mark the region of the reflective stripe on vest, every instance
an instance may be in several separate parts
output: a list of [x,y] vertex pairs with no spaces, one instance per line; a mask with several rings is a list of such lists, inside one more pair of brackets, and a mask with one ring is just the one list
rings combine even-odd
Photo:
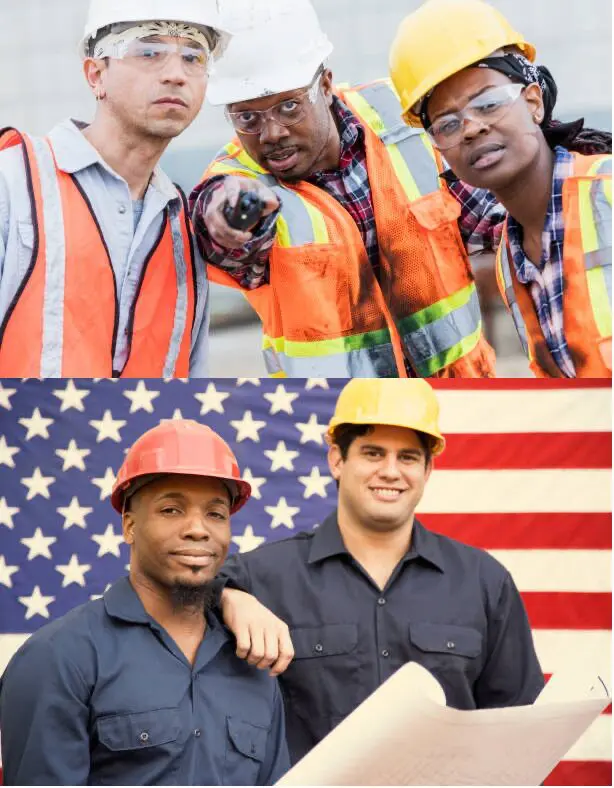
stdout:
[[[173,252],[177,286],[177,299],[175,305],[174,322],[167,355],[164,364],[163,378],[174,377],[184,335],[188,328],[187,323],[188,317],[188,283],[187,278],[188,266],[185,255],[181,222],[181,213],[178,206],[171,206],[169,210],[169,218],[172,236]],[[194,297],[196,303],[197,294],[195,289]],[[194,313],[197,307],[194,303]]]
[[526,355],[531,358],[526,328],[519,305],[516,300],[512,278],[511,263],[510,265],[506,227],[504,230],[497,253],[497,264],[504,286],[505,298],[506,304],[512,315],[522,347]]

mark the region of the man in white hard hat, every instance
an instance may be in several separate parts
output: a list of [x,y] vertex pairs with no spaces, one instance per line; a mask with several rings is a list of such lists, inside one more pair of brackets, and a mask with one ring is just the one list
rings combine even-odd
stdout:
[[205,266],[195,252],[184,197],[157,165],[168,144],[194,120],[203,103],[211,61],[222,51],[228,37],[223,31],[216,0],[92,0],[80,49],[85,77],[98,105],[91,125],[69,119],[59,124],[43,140],[9,129],[0,132],[0,377],[69,377],[170,377],[205,376],[207,371],[208,289]]
[[481,377],[494,375],[494,353],[484,338],[477,292],[466,252],[490,246],[504,214],[489,193],[459,184],[451,187],[439,177],[444,165],[422,130],[410,129],[402,121],[399,100],[385,79],[354,88],[334,86],[326,61],[333,47],[321,28],[309,0],[275,0],[262,9],[255,25],[235,35],[212,78],[208,95],[211,103],[224,105],[238,137],[221,150],[190,199],[199,247],[208,259],[210,279],[243,290],[263,322],[265,362],[271,375],[338,377],[453,376]]

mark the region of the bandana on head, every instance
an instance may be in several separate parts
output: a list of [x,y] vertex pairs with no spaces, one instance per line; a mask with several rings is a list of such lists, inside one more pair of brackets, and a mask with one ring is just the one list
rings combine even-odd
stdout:
[[119,33],[110,33],[102,38],[95,45],[92,57],[97,58],[123,58],[130,44],[135,40],[155,36],[169,36],[177,38],[185,38],[201,45],[208,53],[214,49],[215,44],[213,30],[208,37],[204,32],[196,27],[182,23],[166,21],[157,21],[155,22],[146,22],[131,26]]

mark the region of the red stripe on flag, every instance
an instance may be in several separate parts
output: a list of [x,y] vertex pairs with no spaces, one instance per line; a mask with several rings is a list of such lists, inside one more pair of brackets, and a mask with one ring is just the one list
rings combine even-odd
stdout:
[[608,513],[502,513],[444,514],[426,513],[418,515],[419,520],[432,530],[474,546],[486,549],[612,549],[612,516]]
[[437,469],[479,470],[518,469],[568,469],[572,468],[595,469],[607,469],[612,467],[612,433],[570,433],[482,434],[447,434],[445,452],[434,461]]
[[568,785],[589,786],[610,786],[612,782],[612,764],[608,762],[586,761],[561,761],[544,782],[545,786],[564,786]]
[[578,629],[582,630],[599,629],[609,630],[612,625],[612,599],[610,593],[576,593],[554,592],[521,592],[532,629]]
[[482,389],[491,391],[496,390],[534,390],[557,389],[561,390],[607,388],[611,388],[612,384],[611,380],[590,378],[576,379],[567,379],[563,381],[552,379],[534,379],[530,378],[522,379],[499,378],[489,379],[469,379],[456,378],[452,379],[429,379],[429,384],[436,389],[465,390],[474,389],[478,390]]

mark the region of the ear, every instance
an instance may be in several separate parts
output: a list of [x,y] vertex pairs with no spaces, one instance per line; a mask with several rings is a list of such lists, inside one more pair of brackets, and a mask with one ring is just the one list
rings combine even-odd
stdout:
[[333,479],[337,481],[339,480],[344,462],[339,445],[333,444],[329,446],[327,458],[330,471]]
[[322,90],[323,94],[328,105],[330,106],[332,102],[334,84],[333,86],[333,77],[332,73],[330,69],[325,69],[323,73],[320,78],[320,83]]
[[125,543],[129,545],[134,544],[134,531],[136,523],[133,511],[126,511],[122,516],[122,530]]
[[428,482],[434,466],[434,462],[432,456],[425,470],[425,485],[427,481]]
[[529,112],[536,124],[540,125],[544,119],[545,114],[543,98],[541,88],[536,84],[531,84],[525,89],[524,94],[525,102],[528,106]]
[[84,75],[97,101],[103,100],[106,96],[106,92],[104,86],[104,76],[107,70],[107,65],[104,59],[86,58],[83,64]]

